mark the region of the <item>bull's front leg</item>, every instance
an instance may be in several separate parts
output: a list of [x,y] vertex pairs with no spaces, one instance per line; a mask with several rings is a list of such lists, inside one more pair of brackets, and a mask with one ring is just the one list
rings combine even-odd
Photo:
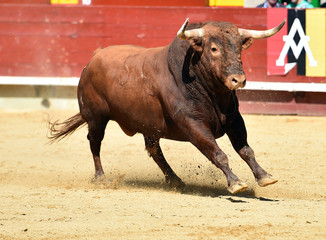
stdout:
[[264,187],[273,184],[277,182],[277,180],[273,178],[271,174],[267,173],[256,161],[254,152],[247,142],[247,134],[245,125],[242,116],[238,113],[231,127],[228,131],[227,134],[235,150],[240,156],[248,165],[252,171],[257,182],[259,186]]
[[244,191],[248,188],[247,184],[241,181],[232,171],[229,166],[228,158],[226,154],[221,150],[217,144],[213,135],[209,128],[201,124],[197,123],[194,120],[190,125],[188,129],[189,136],[190,142],[198,148],[216,167],[220,168],[225,175],[227,180],[228,186],[227,190],[233,194]]
[[271,174],[267,173],[257,162],[255,158],[254,152],[251,148],[250,146],[246,145],[239,150],[238,153],[244,161],[248,164],[252,171],[259,186],[264,187],[275,183],[279,180],[274,179]]

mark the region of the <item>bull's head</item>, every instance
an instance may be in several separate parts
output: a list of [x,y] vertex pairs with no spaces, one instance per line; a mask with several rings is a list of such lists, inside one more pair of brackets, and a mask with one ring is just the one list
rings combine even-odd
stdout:
[[261,31],[243,29],[235,27],[232,23],[222,22],[207,22],[200,28],[188,30],[185,30],[189,21],[188,17],[185,22],[178,32],[177,36],[181,39],[190,41],[191,44],[195,51],[200,52],[202,63],[207,71],[211,71],[215,78],[216,78],[223,82],[228,89],[233,90],[244,87],[246,83],[246,77],[242,67],[241,52],[244,49],[248,49],[252,44],[254,39],[266,38],[274,35],[282,28],[286,21],[285,19],[279,26],[269,30]]

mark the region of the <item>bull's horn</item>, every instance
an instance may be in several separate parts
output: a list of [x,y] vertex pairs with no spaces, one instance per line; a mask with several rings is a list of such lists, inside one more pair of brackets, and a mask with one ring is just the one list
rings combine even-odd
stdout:
[[204,33],[204,29],[201,28],[189,30],[186,31],[185,28],[187,27],[189,20],[189,18],[188,17],[180,29],[177,34],[177,37],[183,40],[188,40],[195,37],[203,37]]
[[286,19],[284,19],[279,25],[271,29],[262,31],[252,30],[242,29],[240,28],[238,29],[240,36],[249,37],[253,37],[251,38],[258,39],[267,38],[272,36],[281,30],[281,29],[284,25],[286,21]]

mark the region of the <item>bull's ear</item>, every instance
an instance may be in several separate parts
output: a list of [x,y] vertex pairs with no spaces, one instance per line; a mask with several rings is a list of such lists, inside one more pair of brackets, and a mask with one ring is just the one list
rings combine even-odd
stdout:
[[242,50],[246,50],[247,49],[253,44],[254,40],[252,37],[244,37],[246,38],[242,38]]
[[194,50],[198,52],[202,52],[203,50],[204,40],[203,42],[202,38],[192,38],[190,41],[191,44]]

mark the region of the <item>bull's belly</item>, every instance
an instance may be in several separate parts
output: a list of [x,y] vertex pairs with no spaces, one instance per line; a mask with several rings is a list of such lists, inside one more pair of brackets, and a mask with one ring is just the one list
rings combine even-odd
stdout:
[[[132,136],[138,133],[139,134],[157,139],[163,138],[166,139],[186,142],[190,141],[188,134],[184,132],[175,124],[169,120],[162,118],[148,118],[145,115],[143,121],[138,118],[134,118],[129,115],[121,118],[117,118],[111,119],[118,123],[120,127],[127,136]],[[218,138],[224,135],[224,133],[220,133],[214,137]]]
[[138,126],[134,127],[129,125],[125,125],[122,123],[117,121],[120,127],[126,135],[130,136],[134,136],[136,134],[141,134],[145,136],[151,137],[155,139],[160,139],[162,138],[172,140],[180,141],[184,141],[185,142],[190,140],[183,134],[180,131],[168,129],[160,129],[154,126],[150,127],[140,127]]
[[146,136],[152,137],[157,139],[162,138],[180,141],[189,141],[183,132],[170,120],[164,117],[164,115],[160,113],[154,113],[148,114],[148,112],[134,113],[128,113],[117,115],[112,116],[112,120],[118,123],[120,127],[128,136],[132,136],[138,133],[142,134]]
[[135,124],[134,122],[133,124],[122,122],[124,121],[119,121],[115,120],[119,125],[126,135],[131,136],[135,135],[136,133],[140,133],[146,136],[149,136],[157,138],[161,138],[165,136],[166,134],[166,132],[161,128],[152,123],[153,124],[149,124],[141,122]]
[[[162,138],[172,140],[187,142],[191,141],[190,140],[187,136],[187,134],[181,131],[177,126],[171,127],[170,128],[166,126],[164,127],[160,127],[157,125],[153,124],[153,122],[149,124],[144,123],[134,124],[136,125],[126,124],[120,121],[115,120],[126,135],[131,136],[133,136],[138,133],[142,134],[145,136],[149,136],[158,139]],[[225,135],[225,131],[218,131],[220,132],[214,134],[215,139],[217,139]]]
[[119,102],[109,103],[110,107],[110,119],[117,122],[121,128],[127,135],[132,136],[137,133],[154,136],[160,137],[165,135],[167,131],[167,127],[164,119],[163,114],[160,108],[160,104],[156,101],[147,102],[143,102],[139,99],[130,99],[126,102]]

